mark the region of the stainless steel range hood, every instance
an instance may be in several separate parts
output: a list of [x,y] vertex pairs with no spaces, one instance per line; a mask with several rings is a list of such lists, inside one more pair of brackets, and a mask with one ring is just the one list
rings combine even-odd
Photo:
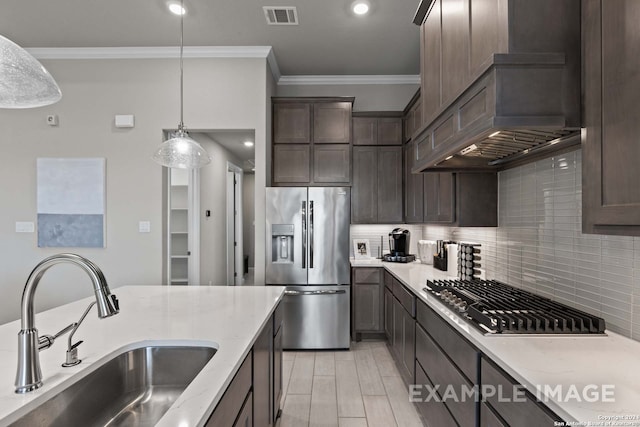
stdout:
[[[469,0],[469,8],[458,12],[454,20],[445,9],[445,3],[440,0],[423,0],[413,21],[422,27],[422,74],[421,97],[423,125],[412,137],[415,154],[414,173],[436,170],[499,169],[579,144],[581,119],[580,0],[501,0],[495,15],[480,13],[478,8],[486,3]],[[463,52],[461,60],[451,52]],[[493,24],[481,21],[491,16]],[[487,39],[488,35],[496,36],[493,42]]]

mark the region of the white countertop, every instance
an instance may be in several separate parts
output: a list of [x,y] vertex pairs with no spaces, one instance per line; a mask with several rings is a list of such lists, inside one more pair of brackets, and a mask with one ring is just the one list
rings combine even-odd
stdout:
[[[609,331],[606,336],[485,336],[434,297],[423,290],[427,279],[443,279],[450,278],[447,273],[416,262],[408,264],[352,260],[353,267],[384,267],[454,328],[533,394],[537,395],[538,386],[561,387],[563,399],[559,399],[544,392],[540,396],[545,396],[544,403],[566,421],[576,422],[580,425],[601,425],[616,418],[605,417],[627,416],[636,418],[619,419],[618,422],[626,422],[633,426],[640,426],[640,343]],[[613,402],[591,401],[594,395],[589,385],[596,385],[598,392],[613,390]],[[572,385],[579,392],[578,398],[573,394]]]
[[[86,375],[113,355],[121,353],[123,348],[139,347],[140,342],[167,344],[204,344],[218,349],[213,357],[159,422],[158,426],[187,427],[204,425],[263,327],[283,295],[284,287],[208,287],[127,286],[113,290],[120,302],[120,314],[109,318],[99,320],[94,307],[75,334],[74,339],[85,341],[78,348],[82,364],[69,368],[61,368],[65,358],[67,336],[60,337],[51,349],[39,353],[44,385],[36,391],[19,395],[14,393],[17,356],[17,336],[20,329],[19,320],[0,326],[0,427],[8,424],[66,386],[65,381],[73,382]],[[52,334],[78,319],[93,297],[89,297],[36,315],[36,326],[41,334],[48,333]]]

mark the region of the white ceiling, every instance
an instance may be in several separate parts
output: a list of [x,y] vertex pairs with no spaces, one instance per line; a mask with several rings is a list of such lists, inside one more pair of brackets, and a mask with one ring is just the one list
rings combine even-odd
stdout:
[[[372,10],[366,17],[358,17],[352,14],[349,7],[352,0],[185,0],[186,9],[184,44],[188,46],[272,46],[282,75],[419,75],[419,28],[411,22],[419,0],[370,0]],[[179,46],[179,18],[167,11],[166,0],[2,0],[0,7],[0,34],[27,48],[96,47],[126,47]],[[267,25],[262,6],[297,6],[299,22],[298,26],[279,26]]]

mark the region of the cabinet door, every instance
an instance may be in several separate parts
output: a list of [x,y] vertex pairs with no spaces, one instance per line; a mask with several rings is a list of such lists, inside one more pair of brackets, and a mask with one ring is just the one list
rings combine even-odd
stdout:
[[469,4],[469,0],[441,0],[441,27],[442,34],[441,46],[442,70],[446,71],[442,73],[442,98],[444,103],[448,103],[457,97],[468,83],[469,75]]
[[349,185],[351,181],[351,146],[342,144],[323,144],[313,146],[313,182],[316,184],[338,184]]
[[352,293],[353,305],[353,327],[355,332],[383,332],[383,313],[383,292],[384,288],[383,277],[381,268],[353,268],[352,273],[353,295]]
[[398,117],[399,118],[381,118],[377,119],[377,145],[402,145],[402,119]]
[[[253,410],[252,412],[253,404],[253,394],[251,391],[247,396],[241,411],[233,425],[233,427],[253,427],[254,424],[253,419]],[[256,423],[257,426],[261,424]]]
[[393,299],[394,301],[393,295],[389,288],[385,287],[384,290],[384,324],[385,334],[387,339],[389,343],[393,346]]
[[424,207],[423,196],[424,188],[423,184],[424,178],[423,174],[412,174],[411,170],[415,162],[415,141],[410,141],[405,147],[405,222],[410,223],[424,223],[423,205]]
[[271,412],[272,418],[272,423],[275,424],[281,405],[282,394],[283,374],[283,357],[282,334],[283,328],[280,327],[273,339],[273,347],[274,351],[273,360],[273,408]]
[[377,222],[382,223],[391,223],[402,222],[403,216],[402,208],[403,204],[402,195],[402,147],[378,147],[377,170],[378,189],[377,198]]
[[414,384],[415,360],[415,319],[405,309],[402,316],[403,325],[402,328],[402,366],[406,376],[408,379],[410,384]]
[[273,348],[273,326],[272,322],[268,322],[262,331],[254,344],[253,351],[253,388],[254,394],[253,417],[257,426],[268,426],[272,425],[273,395],[273,385],[271,381],[273,370],[272,366]]
[[441,82],[441,0],[435,0],[431,10],[421,27],[421,95],[422,113],[419,119],[419,126],[423,124],[431,122],[442,103]]
[[637,138],[640,133],[640,105],[637,98],[640,87],[638,72],[640,61],[637,51],[640,44],[640,2],[633,0],[605,1],[589,0],[583,3],[584,54],[585,86],[584,94],[586,137],[583,141],[583,165],[582,169],[583,199],[583,232],[640,236],[640,170],[637,162],[640,157],[640,145]]
[[274,135],[273,140],[274,143],[311,143],[311,117],[312,105],[307,103],[284,103],[280,104],[276,103],[273,106],[273,131]]
[[453,173],[445,172],[430,172],[424,174],[424,202],[425,222],[432,223],[451,223],[455,222],[455,177]]
[[378,141],[377,134],[377,119],[370,117],[355,117],[352,119],[353,131],[353,145],[377,145]]
[[313,115],[314,119],[313,124],[313,143],[349,143],[351,140],[351,108],[352,106],[350,102],[328,102],[326,103],[318,103],[314,104]]
[[380,292],[381,284],[353,284],[353,297],[355,302],[354,307],[355,311],[354,316],[354,328],[356,332],[367,331],[380,331],[382,328],[380,316],[382,304],[381,296]]
[[376,147],[353,147],[353,175],[351,223],[360,223],[371,224],[377,222],[377,197],[378,189],[377,168],[377,151]]
[[273,184],[285,183],[308,184],[311,178],[310,171],[310,145],[278,144],[273,147]]
[[[420,393],[418,396],[420,401],[417,405],[418,410],[429,427],[458,427],[457,423],[443,402],[435,398],[431,398],[429,392],[435,388],[434,384],[430,380],[421,366],[420,363],[416,362],[416,384]],[[480,427],[487,427],[484,423]]]

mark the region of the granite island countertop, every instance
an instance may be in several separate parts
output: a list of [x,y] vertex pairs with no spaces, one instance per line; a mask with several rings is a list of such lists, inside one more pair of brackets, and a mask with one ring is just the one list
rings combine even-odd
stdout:
[[[93,308],[76,333],[73,339],[85,341],[78,348],[82,364],[62,369],[61,364],[65,359],[67,336],[60,337],[50,349],[39,353],[44,385],[40,388],[27,394],[14,394],[14,387],[17,359],[17,337],[20,327],[20,320],[0,325],[0,426],[5,426],[67,385],[84,376],[115,354],[121,354],[123,349],[139,347],[141,343],[168,345],[191,344],[216,347],[218,351],[156,425],[185,427],[202,426],[210,415],[283,295],[284,288],[275,286],[263,287],[190,286],[178,287],[156,286],[127,286],[111,290],[120,300],[120,314],[100,320]],[[54,333],[78,319],[93,296],[36,314],[36,326],[41,334]]]
[[[624,425],[640,427],[640,343],[610,331],[604,336],[486,336],[424,290],[427,279],[449,279],[452,275],[416,261],[408,264],[383,262],[379,260],[359,260],[351,259],[352,267],[382,267],[391,273],[457,331],[535,396],[541,386],[544,404],[566,421],[584,425]],[[614,402],[592,401],[595,391],[609,400],[611,389]],[[550,391],[558,387],[562,390],[560,400]],[[579,398],[574,398],[572,386],[579,392]]]

